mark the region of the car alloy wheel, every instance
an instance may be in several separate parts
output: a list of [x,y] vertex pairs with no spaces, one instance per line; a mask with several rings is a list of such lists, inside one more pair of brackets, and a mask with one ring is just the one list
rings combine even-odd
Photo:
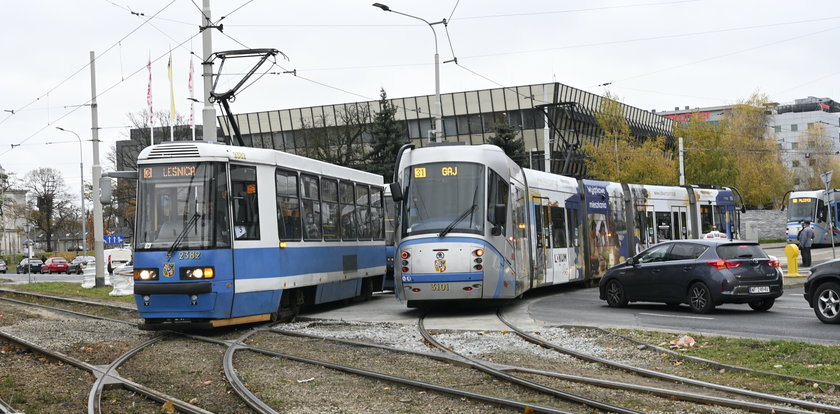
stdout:
[[833,324],[840,323],[840,285],[832,282],[820,285],[816,292],[815,299],[814,308],[816,316],[824,323]]
[[625,294],[624,289],[622,284],[616,280],[612,280],[607,283],[606,289],[606,299],[608,306],[613,307],[623,307],[627,305],[628,301]]
[[692,311],[692,312],[701,314],[710,313],[714,308],[714,304],[712,303],[710,291],[706,285],[702,282],[698,282],[689,287],[689,305]]

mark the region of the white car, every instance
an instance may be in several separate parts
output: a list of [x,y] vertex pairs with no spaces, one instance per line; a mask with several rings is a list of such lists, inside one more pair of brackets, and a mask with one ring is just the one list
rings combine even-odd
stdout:
[[132,252],[130,249],[120,248],[113,249],[108,249],[104,251],[104,255],[105,261],[107,265],[107,270],[109,274],[113,274],[114,269],[123,264],[130,262],[132,259]]

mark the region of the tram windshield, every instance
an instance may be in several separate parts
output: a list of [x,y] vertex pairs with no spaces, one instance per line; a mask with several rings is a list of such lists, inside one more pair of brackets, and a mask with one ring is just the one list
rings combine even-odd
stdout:
[[227,194],[227,178],[224,163],[179,163],[141,166],[138,190],[136,250],[168,250],[180,235],[183,239],[178,245],[178,249],[204,249],[230,247],[230,239]]
[[476,164],[456,162],[445,162],[411,166],[407,171],[408,183],[406,187],[404,218],[402,224],[403,237],[421,233],[462,232],[484,234],[484,190],[485,186],[484,166]]
[[794,197],[789,200],[788,213],[788,221],[791,222],[808,220],[809,221],[814,221],[814,216],[816,209],[817,199],[809,197]]

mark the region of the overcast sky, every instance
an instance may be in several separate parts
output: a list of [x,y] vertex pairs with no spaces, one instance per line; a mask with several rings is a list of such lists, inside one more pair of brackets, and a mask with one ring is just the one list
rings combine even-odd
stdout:
[[[435,25],[442,62],[457,57],[459,62],[440,65],[442,93],[555,81],[598,94],[610,91],[624,103],[644,109],[671,110],[678,106],[704,107],[734,103],[759,90],[778,103],[811,96],[840,99],[840,57],[835,46],[840,35],[840,13],[836,1],[730,0],[593,0],[565,1],[435,0],[430,1],[380,0],[393,9],[434,22],[447,18],[450,43],[442,25]],[[191,50],[201,56],[201,37],[198,33],[201,0],[83,0],[66,2],[34,0],[4,3],[4,24],[0,27],[4,56],[0,81],[0,167],[21,177],[36,167],[59,168],[72,195],[79,192],[79,144],[74,135],[56,130],[56,126],[74,131],[87,141],[91,135],[90,92],[89,51],[95,51],[102,165],[110,170],[105,158],[117,140],[128,139],[128,115],[146,109],[147,63],[151,56],[154,110],[170,109],[166,64],[172,49],[176,111],[188,117],[187,83]],[[276,48],[288,56],[255,84],[238,95],[231,108],[238,113],[376,99],[382,86],[391,98],[434,93],[434,36],[426,23],[372,7],[370,0],[324,0],[320,1],[218,0],[210,2],[213,20],[223,17],[224,32],[213,31],[213,51],[249,48]],[[92,143],[83,142],[85,180],[91,182]],[[196,98],[202,97],[199,57],[194,57]],[[195,105],[196,123],[201,124],[201,105]],[[280,72],[295,69],[298,77]]]

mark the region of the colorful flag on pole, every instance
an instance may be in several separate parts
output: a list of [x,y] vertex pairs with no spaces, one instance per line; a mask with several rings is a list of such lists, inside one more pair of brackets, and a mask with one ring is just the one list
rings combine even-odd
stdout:
[[830,106],[822,102],[819,102],[818,104],[820,108],[824,110],[828,110],[830,107]]
[[152,100],[152,78],[151,61],[149,56],[147,67],[149,74],[147,90],[147,103],[149,115],[149,124],[152,128],[154,125],[154,120]]
[[172,67],[172,60],[171,51],[170,51],[168,63],[167,67],[168,77],[170,84],[170,98],[171,108],[170,119],[175,120],[177,116],[176,114],[174,92],[173,80]]
[[188,89],[190,101],[190,106],[189,121],[188,123],[191,128],[194,126],[194,94],[193,79],[194,69],[193,64],[193,60],[191,57],[190,62],[190,67],[188,81]]

